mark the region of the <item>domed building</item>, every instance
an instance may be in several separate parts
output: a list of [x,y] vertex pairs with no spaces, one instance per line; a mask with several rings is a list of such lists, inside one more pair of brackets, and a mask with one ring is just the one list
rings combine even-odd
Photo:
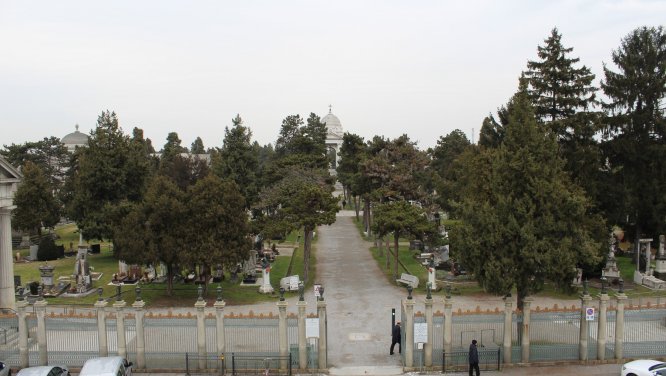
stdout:
[[76,128],[75,132],[70,133],[65,136],[61,139],[61,143],[63,143],[67,148],[68,152],[75,152],[76,147],[87,146],[88,144],[89,136],[79,131],[79,126],[78,124],[74,127]]
[[344,134],[341,123],[338,117],[332,113],[332,106],[329,105],[329,112],[321,121],[326,124],[327,129],[326,144],[328,155],[330,159],[330,169],[332,174],[335,174],[335,170],[339,161],[339,153],[343,140],[343,136]]

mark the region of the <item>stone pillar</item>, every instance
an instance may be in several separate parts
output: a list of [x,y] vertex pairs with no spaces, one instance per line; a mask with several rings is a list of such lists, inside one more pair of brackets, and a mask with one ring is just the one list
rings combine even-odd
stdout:
[[198,364],[199,370],[206,369],[206,344],[205,321],[205,308],[207,304],[201,295],[200,295],[195,305],[197,321],[197,340]]
[[[281,357],[288,356],[289,352],[288,344],[287,329],[287,308],[288,304],[283,297],[279,300],[277,304],[279,313],[279,325],[278,329],[279,339],[279,352]],[[285,370],[287,367],[287,361],[283,358],[280,362],[280,369]]]
[[607,309],[609,297],[604,288],[602,288],[602,292],[599,297],[599,316],[597,332],[597,357],[600,361],[605,359],[605,351],[607,336]]
[[530,297],[526,297],[523,301],[523,322],[522,326],[521,349],[521,363],[529,363],[530,355],[530,331],[529,333],[530,325],[531,303],[534,299]]
[[[144,322],[144,312],[145,303],[137,292],[137,299],[132,305],[135,311],[136,339],[136,368],[141,369],[146,369],[145,345]],[[136,290],[139,290],[138,286]]]
[[615,359],[622,359],[623,355],[624,319],[624,313],[625,301],[627,300],[627,296],[624,293],[622,287],[619,293],[616,297],[617,301],[616,315],[615,330]]
[[44,366],[48,365],[48,356],[47,339],[45,322],[45,318],[46,308],[48,304],[44,299],[40,297],[39,300],[34,303],[34,309],[36,310],[37,318],[37,339],[39,351],[39,357],[38,366]]
[[100,297],[100,299],[93,305],[97,310],[98,342],[99,340],[99,350],[98,352],[100,357],[104,357],[108,356],[107,328],[106,327],[106,308],[108,303]]
[[447,291],[447,295],[444,301],[444,320],[443,347],[445,354],[450,355],[452,352],[452,301],[451,297]]
[[433,346],[434,328],[433,313],[433,302],[432,297],[428,297],[425,301],[425,312],[427,327],[427,341],[424,345],[424,367],[432,367],[433,362],[432,358]]
[[[116,314],[116,319],[117,341],[117,355],[127,359],[126,338],[124,320],[124,309],[126,305],[126,302],[122,300],[118,300],[113,304]],[[120,296],[117,297],[120,299]]]
[[221,293],[221,289],[222,288],[218,287],[218,296],[214,306],[216,314],[216,330],[217,352],[218,359],[221,359],[219,373],[223,374],[224,368],[225,356],[225,341],[224,318],[224,308],[226,304],[222,299]]
[[511,364],[512,360],[512,334],[513,316],[513,312],[511,296],[509,294],[505,299],[504,323],[503,346],[503,364]]
[[306,326],[306,303],[304,300],[300,300],[297,302],[298,312],[298,338],[299,360],[299,369],[304,370],[307,368],[307,349]]
[[11,222],[10,209],[0,207],[0,309],[5,308],[16,310],[15,295],[15,289],[13,277],[14,273],[12,256],[11,229]]
[[414,361],[413,363],[414,356],[413,352],[414,348],[414,307],[415,303],[411,296],[404,302],[405,308],[405,324],[403,329],[405,330],[405,342],[400,345],[405,348],[405,367],[410,368],[414,366]]
[[29,335],[27,323],[27,318],[26,307],[28,306],[28,302],[24,300],[20,300],[17,304],[18,322],[19,348],[19,364],[21,368],[29,367],[29,358],[28,339]]
[[319,330],[318,353],[318,359],[319,369],[328,369],[327,360],[327,326],[326,307],[326,303],[322,297],[317,303],[317,309],[319,321]]
[[437,287],[437,286],[435,270],[434,266],[430,265],[428,268],[428,283],[432,284],[431,285],[431,289],[436,291]]
[[591,296],[585,291],[581,298],[581,306],[580,329],[579,358],[583,361],[587,361],[589,352],[588,349],[589,334],[588,323],[586,319],[586,308],[590,306]]

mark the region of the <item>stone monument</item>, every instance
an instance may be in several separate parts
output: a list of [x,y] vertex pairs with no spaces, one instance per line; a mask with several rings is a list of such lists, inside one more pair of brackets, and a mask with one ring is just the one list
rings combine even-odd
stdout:
[[75,288],[75,292],[81,294],[86,293],[92,289],[92,285],[90,271],[90,267],[87,260],[87,248],[79,247],[78,249],[74,272],[76,285]]
[[436,271],[434,265],[434,260],[430,258],[429,264],[427,268],[428,272],[428,283],[431,289],[436,291],[437,289],[436,274],[435,276]]
[[615,251],[617,244],[617,240],[614,234],[611,233],[609,244],[609,252],[607,256],[605,268],[602,271],[602,277],[605,277],[609,281],[611,281],[620,278],[620,273],[616,262],[615,255]]
[[270,263],[265,258],[262,265],[262,282],[260,287],[259,290],[261,293],[271,293],[275,290],[274,289],[270,283]]
[[659,246],[658,253],[656,259],[656,266],[654,272],[654,276],[662,280],[666,280],[666,255],[665,251],[666,235],[659,235]]

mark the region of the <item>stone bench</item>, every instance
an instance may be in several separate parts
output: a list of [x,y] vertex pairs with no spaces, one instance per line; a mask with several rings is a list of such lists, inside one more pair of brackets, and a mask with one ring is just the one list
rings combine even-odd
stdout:
[[397,283],[402,284],[408,285],[414,288],[417,288],[419,284],[419,280],[416,276],[405,273],[402,273],[399,279],[396,280]]

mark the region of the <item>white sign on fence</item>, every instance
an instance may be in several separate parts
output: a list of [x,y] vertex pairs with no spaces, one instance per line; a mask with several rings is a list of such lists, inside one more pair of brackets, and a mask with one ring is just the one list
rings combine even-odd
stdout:
[[595,308],[593,307],[589,307],[587,308],[586,309],[586,321],[594,321],[595,313]]
[[415,323],[414,326],[414,343],[426,343],[428,342],[427,329],[427,323]]
[[317,318],[306,318],[306,337],[309,338],[319,338],[319,319]]

